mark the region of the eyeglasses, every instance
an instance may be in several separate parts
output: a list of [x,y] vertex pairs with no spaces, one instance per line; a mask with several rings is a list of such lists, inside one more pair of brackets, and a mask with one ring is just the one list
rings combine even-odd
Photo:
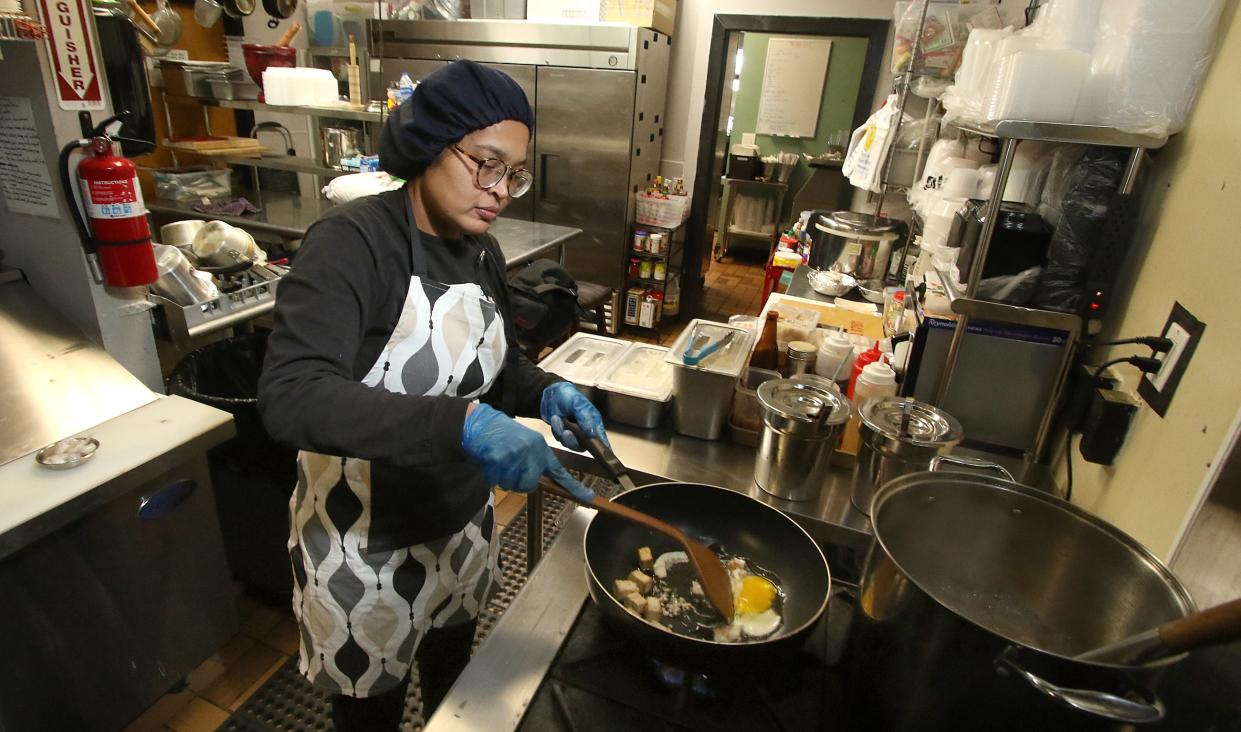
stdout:
[[490,189],[497,185],[503,178],[508,177],[508,195],[513,198],[519,198],[529,191],[533,182],[533,177],[530,172],[522,168],[513,168],[498,158],[479,158],[467,152],[457,145],[452,145],[453,149],[470,159],[477,165],[476,174],[476,184],[483,189]]

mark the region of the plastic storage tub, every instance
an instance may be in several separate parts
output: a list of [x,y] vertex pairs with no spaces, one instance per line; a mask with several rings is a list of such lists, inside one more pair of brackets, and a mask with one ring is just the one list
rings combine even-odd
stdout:
[[[736,382],[745,367],[751,348],[753,333],[747,329],[701,319],[692,320],[671,348],[665,360],[673,366],[674,388],[674,426],[678,433],[710,440],[718,439],[728,418]],[[732,333],[731,340],[695,365],[686,364],[684,358],[687,348],[695,344],[694,352],[700,352],[714,343],[720,343]]]
[[605,372],[612,367],[631,344],[627,341],[585,333],[576,333],[538,364],[542,369],[573,382],[592,402],[601,403],[602,394],[597,392],[596,385]]
[[596,384],[599,390],[606,393],[606,406],[609,419],[624,424],[646,429],[659,427],[665,409],[672,398],[673,384],[673,367],[665,361],[669,350],[663,347],[634,343]]

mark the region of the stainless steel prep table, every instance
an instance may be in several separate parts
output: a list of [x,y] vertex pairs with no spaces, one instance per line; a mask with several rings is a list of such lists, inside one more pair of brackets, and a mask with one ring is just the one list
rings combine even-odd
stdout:
[[[584,573],[583,537],[594,510],[578,506],[540,563],[532,569],[526,584],[479,649],[425,729],[429,732],[453,732],[484,729],[494,732],[515,730],[589,594]],[[869,521],[849,503],[850,469],[833,467],[818,501],[798,503],[780,500],[762,492],[752,481],[754,450],[728,441],[708,441],[676,434],[671,428],[643,430],[610,424],[608,431],[611,446],[639,484],[671,480],[708,483],[742,492],[786,512],[828,549],[862,553],[869,544]],[[600,467],[586,454],[569,451],[556,443],[555,452],[565,466],[599,475]],[[540,420],[526,418],[519,421],[555,443],[549,427]]]
[[[263,232],[287,239],[301,239],[310,226],[333,205],[319,196],[302,196],[286,193],[243,193],[262,209],[260,213],[235,216],[200,213],[194,210],[192,203],[153,199],[146,204],[151,212],[174,220],[185,219],[219,220],[252,232]],[[563,262],[565,245],[581,233],[581,229],[571,227],[500,217],[494,221],[490,229],[502,249],[507,267],[511,269],[543,256],[555,249],[559,250],[557,258]]]

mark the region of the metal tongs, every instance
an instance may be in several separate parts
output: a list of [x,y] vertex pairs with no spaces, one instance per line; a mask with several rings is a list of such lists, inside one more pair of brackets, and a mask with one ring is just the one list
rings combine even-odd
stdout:
[[681,357],[685,365],[696,366],[701,362],[721,348],[725,348],[730,344],[736,333],[735,331],[730,331],[722,338],[708,344],[710,337],[704,334],[694,338]]

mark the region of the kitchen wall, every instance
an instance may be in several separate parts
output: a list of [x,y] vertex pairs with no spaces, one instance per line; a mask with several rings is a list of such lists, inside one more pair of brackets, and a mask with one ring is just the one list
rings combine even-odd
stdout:
[[[1236,93],[1236,69],[1241,68],[1241,24],[1237,0],[1228,0],[1221,21],[1216,55],[1186,129],[1155,154],[1145,182],[1145,201],[1128,273],[1123,276],[1116,312],[1124,314],[1113,321],[1102,337],[1159,334],[1175,300],[1206,324],[1206,330],[1164,419],[1143,404],[1114,466],[1104,468],[1083,462],[1074,450],[1075,501],[1138,538],[1158,555],[1167,557],[1226,453],[1241,416],[1241,379],[1236,377],[1241,358],[1241,315],[1231,294],[1241,277],[1241,246],[1234,217],[1241,207],[1241,99]],[[1137,377],[1132,368],[1119,367],[1126,389],[1136,391]],[[1126,349],[1114,349],[1113,357],[1134,352]],[[1102,353],[1092,355],[1091,362],[1105,361]]]
[[[789,180],[781,221],[788,221],[793,197],[809,176],[811,170],[800,153],[815,155],[825,152],[833,132],[844,131],[846,136],[852,133],[853,114],[864,66],[868,43],[864,38],[821,36],[806,36],[815,40],[828,40],[832,43],[815,136],[808,138],[776,137],[769,135],[758,135],[755,140],[764,156],[784,152],[798,154],[798,160]],[[740,88],[735,95],[733,140],[740,141],[741,135],[756,129],[768,44],[772,38],[794,36],[746,32],[743,40],[744,60]]]
[[[695,174],[706,81],[707,63],[714,14],[776,15],[820,17],[891,18],[894,5],[891,0],[681,0],[673,38],[663,155],[661,170],[666,175],[684,175],[689,188]],[[883,73],[875,94],[875,106],[883,102],[890,84],[888,74]],[[890,62],[886,50],[882,68],[888,68]]]

